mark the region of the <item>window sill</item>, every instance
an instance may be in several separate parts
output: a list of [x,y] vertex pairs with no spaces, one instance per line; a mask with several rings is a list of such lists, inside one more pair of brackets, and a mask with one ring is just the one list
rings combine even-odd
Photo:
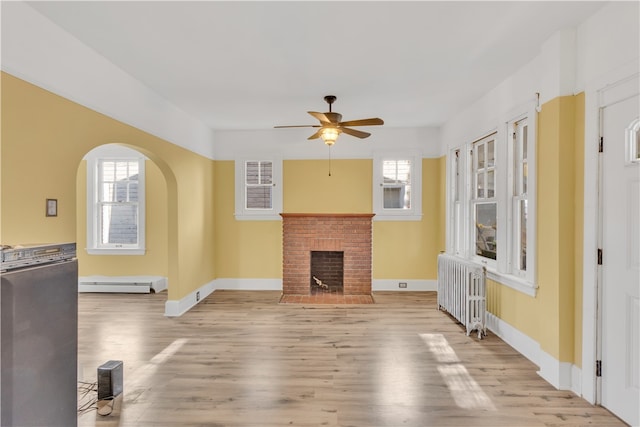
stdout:
[[120,256],[127,255],[145,255],[146,249],[119,249],[111,248],[107,249],[97,248],[87,248],[86,250],[89,255],[122,255]]
[[374,221],[422,221],[422,214],[389,214],[385,213],[381,214],[377,213],[373,218]]
[[536,297],[537,291],[537,286],[523,279],[510,274],[500,273],[492,269],[487,269],[487,278],[496,282],[500,284],[508,287],[532,297]]

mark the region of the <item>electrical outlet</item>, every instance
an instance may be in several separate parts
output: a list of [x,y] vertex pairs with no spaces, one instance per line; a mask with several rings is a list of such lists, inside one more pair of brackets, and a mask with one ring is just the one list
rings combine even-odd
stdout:
[[196,301],[199,301],[200,299],[200,293],[198,290],[196,293]]
[[399,288],[407,288],[407,282],[399,282]]

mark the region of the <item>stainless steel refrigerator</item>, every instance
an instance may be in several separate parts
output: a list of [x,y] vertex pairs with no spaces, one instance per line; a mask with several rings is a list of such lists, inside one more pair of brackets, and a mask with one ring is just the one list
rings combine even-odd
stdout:
[[[0,399],[0,423],[1,427],[16,426],[72,427],[77,425],[77,282],[78,273],[77,260],[54,256],[50,261],[42,257],[31,265],[13,265],[9,262],[5,263],[5,271],[0,273],[1,340]],[[38,254],[36,250],[29,254]]]

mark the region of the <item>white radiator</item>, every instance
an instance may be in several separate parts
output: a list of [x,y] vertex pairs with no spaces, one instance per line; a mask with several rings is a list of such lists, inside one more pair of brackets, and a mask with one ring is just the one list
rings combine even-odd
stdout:
[[437,299],[438,309],[444,309],[465,326],[467,337],[474,330],[478,330],[478,339],[486,334],[486,269],[483,267],[452,255],[440,254],[438,258]]

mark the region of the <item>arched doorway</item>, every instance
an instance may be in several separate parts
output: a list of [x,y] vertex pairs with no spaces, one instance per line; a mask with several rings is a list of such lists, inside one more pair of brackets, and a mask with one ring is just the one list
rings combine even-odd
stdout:
[[170,248],[171,221],[175,221],[175,215],[171,217],[169,206],[171,182],[176,182],[169,168],[156,156],[139,147],[117,143],[98,146],[88,152],[79,164],[76,176],[76,230],[79,266],[80,290],[91,292],[158,292],[167,289],[172,270],[178,269],[171,263]]

